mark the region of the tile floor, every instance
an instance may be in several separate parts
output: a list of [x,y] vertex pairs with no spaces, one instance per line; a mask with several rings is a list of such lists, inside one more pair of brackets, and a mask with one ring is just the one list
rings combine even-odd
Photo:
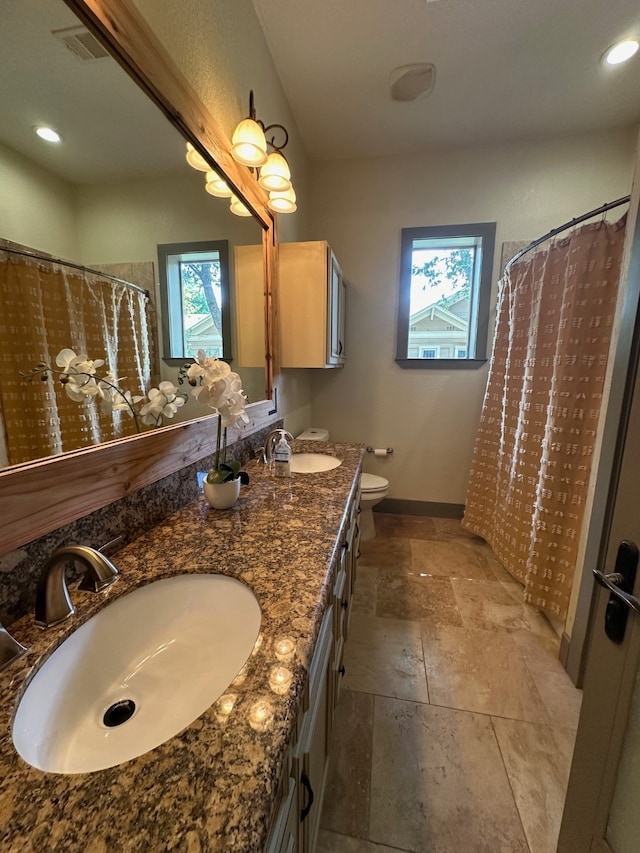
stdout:
[[581,699],[557,659],[559,640],[544,617],[521,600],[521,587],[502,567],[485,542],[463,530],[458,520],[377,514],[378,537],[362,545],[348,641],[345,651],[346,674],[336,719],[317,853],[551,853],[555,852]]

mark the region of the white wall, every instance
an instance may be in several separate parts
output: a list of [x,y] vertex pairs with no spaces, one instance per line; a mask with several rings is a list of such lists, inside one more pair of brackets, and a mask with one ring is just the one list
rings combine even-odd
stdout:
[[314,164],[311,172],[312,238],[329,240],[351,285],[347,305],[347,365],[341,370],[315,371],[312,384],[312,423],[329,428],[333,439],[395,448],[389,459],[366,458],[365,469],[389,478],[391,485],[388,497],[463,504],[488,368],[461,370],[407,370],[395,364],[400,237],[402,227],[497,221],[496,256],[492,302],[493,309],[502,242],[534,239],[562,222],[630,191],[636,132],[625,130],[580,137],[432,153],[403,159],[386,158]]
[[19,153],[0,143],[0,237],[66,259],[78,258],[78,250],[73,189],[70,184],[56,177]]

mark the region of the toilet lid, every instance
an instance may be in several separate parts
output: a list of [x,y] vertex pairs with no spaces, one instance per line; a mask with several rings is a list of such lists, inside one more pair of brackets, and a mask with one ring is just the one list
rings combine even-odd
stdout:
[[375,475],[366,473],[362,473],[361,482],[362,491],[370,493],[370,492],[381,491],[389,487],[389,483],[385,478]]

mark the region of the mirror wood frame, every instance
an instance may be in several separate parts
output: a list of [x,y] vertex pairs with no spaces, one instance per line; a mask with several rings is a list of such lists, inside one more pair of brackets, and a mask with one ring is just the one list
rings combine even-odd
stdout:
[[[160,479],[215,451],[216,415],[209,415],[192,421],[0,471],[0,556]],[[263,228],[263,243],[265,298],[265,369],[267,398],[272,397],[274,372],[277,364],[275,349],[273,308],[275,300],[277,247],[276,221],[266,206],[266,196],[247,170],[235,163],[230,154],[230,140],[187,81],[145,20],[129,0],[63,0],[66,4],[97,37],[129,75],[157,105],[180,132],[215,168],[250,209]],[[273,403],[268,399],[246,407],[251,423],[241,432],[252,432],[268,423],[274,413]],[[231,440],[240,436],[236,431]]]

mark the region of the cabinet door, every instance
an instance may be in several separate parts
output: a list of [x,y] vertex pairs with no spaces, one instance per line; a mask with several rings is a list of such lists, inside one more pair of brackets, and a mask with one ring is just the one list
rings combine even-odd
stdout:
[[235,264],[234,282],[236,306],[237,367],[264,367],[266,347],[265,330],[264,263],[262,244],[258,245],[236,246],[234,250]]
[[329,654],[326,661],[321,688],[317,698],[316,713],[312,728],[313,732],[307,750],[304,755],[301,778],[302,794],[304,802],[300,818],[305,825],[303,836],[305,841],[304,851],[312,852],[315,846],[323,800],[325,777],[327,767],[329,740],[329,725],[333,709],[329,707],[330,697],[331,660]]
[[345,323],[346,285],[340,268],[333,253],[329,249],[329,272],[328,303],[327,310],[329,321],[327,332],[327,360],[329,364],[340,364],[345,362]]

